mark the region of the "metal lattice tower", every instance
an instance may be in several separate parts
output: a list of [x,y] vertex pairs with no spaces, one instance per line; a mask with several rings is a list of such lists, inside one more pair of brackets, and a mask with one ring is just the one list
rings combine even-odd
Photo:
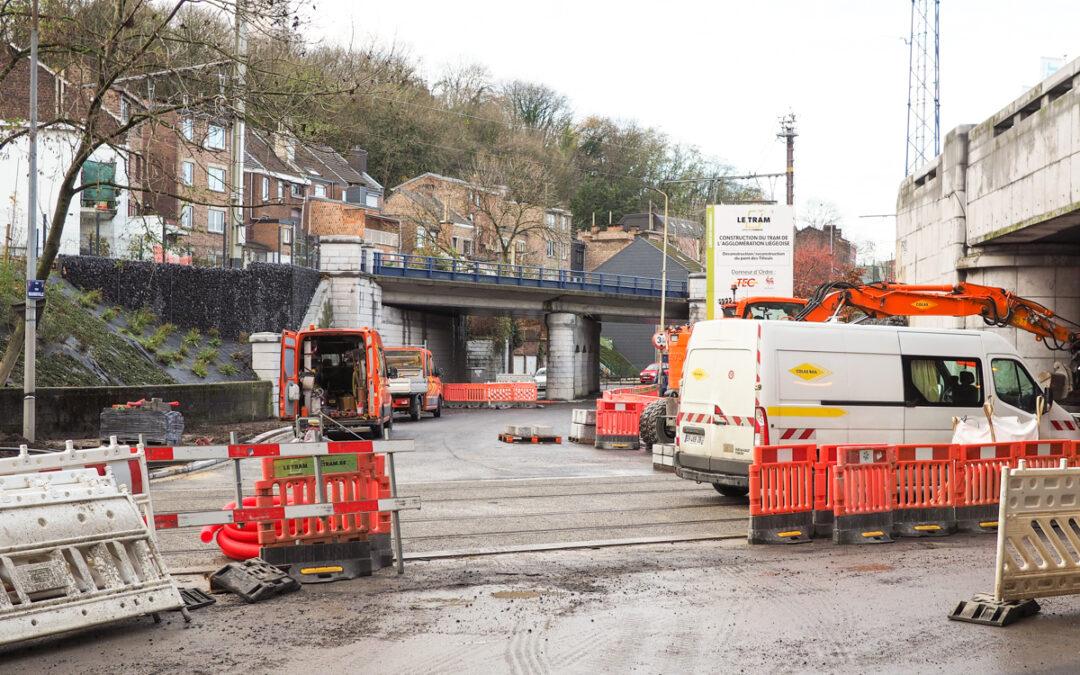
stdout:
[[932,159],[940,152],[940,121],[939,16],[940,0],[912,0],[909,48],[909,83],[907,113],[907,135],[905,157],[905,176]]

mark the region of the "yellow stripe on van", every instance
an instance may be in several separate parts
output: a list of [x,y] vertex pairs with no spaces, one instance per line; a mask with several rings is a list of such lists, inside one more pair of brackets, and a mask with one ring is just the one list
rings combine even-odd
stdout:
[[771,406],[767,408],[767,414],[771,417],[840,417],[846,415],[847,411],[843,408],[820,406]]

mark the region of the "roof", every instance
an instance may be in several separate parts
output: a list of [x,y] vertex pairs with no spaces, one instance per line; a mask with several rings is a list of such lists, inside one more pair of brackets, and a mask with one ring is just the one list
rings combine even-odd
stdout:
[[[651,224],[648,212],[624,214],[617,223],[625,228],[635,227],[641,230],[663,231],[664,226],[664,214],[654,212]],[[704,236],[704,226],[699,222],[685,218],[674,216],[669,216],[669,232],[681,237],[700,238]]]
[[[661,247],[647,238],[640,236],[596,267],[595,272],[606,272],[639,276],[643,278],[660,278],[663,256]],[[700,264],[684,255],[675,246],[668,246],[668,259],[671,263],[668,267],[669,279],[685,280],[687,274],[691,272],[699,272],[703,269]]]
[[249,127],[245,139],[245,160],[253,170],[293,176],[297,178],[297,182],[306,183],[313,180],[339,184],[347,186],[361,185],[375,189],[382,189],[381,185],[366,173],[358,172],[350,166],[343,156],[328,145],[306,143],[294,139],[294,156],[291,161],[276,152],[273,134],[260,129]]
[[399,187],[394,189],[394,194],[400,194],[427,211],[432,214],[436,214],[437,218],[443,221],[444,215],[448,216],[450,221],[456,224],[470,226],[474,225],[466,217],[452,208],[447,208],[446,204],[433,195],[423,193],[419,191],[404,189]]

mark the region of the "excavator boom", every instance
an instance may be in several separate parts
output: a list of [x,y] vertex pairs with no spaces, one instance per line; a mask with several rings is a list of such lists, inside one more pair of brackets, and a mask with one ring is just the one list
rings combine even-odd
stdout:
[[1036,339],[1045,342],[1050,348],[1075,352],[1080,350],[1080,332],[1077,325],[1059,317],[1051,310],[1040,304],[1023,298],[1003,289],[961,282],[955,285],[910,285],[885,282],[861,285],[838,282],[819,287],[795,319],[803,321],[827,321],[847,307],[859,310],[874,318],[897,316],[981,316],[987,325],[1019,328],[1035,335]]

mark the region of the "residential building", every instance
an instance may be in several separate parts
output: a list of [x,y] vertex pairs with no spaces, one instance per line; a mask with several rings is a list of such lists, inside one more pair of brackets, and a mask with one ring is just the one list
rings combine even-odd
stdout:
[[287,133],[271,133],[249,128],[246,138],[245,196],[248,236],[246,255],[249,260],[313,264],[318,237],[330,235],[348,235],[359,236],[387,251],[396,251],[398,247],[398,222],[381,214],[383,189],[366,171],[366,151],[355,147],[347,160],[328,146],[300,142]]
[[[635,277],[661,279],[664,256],[660,245],[649,237],[635,236],[630,243],[592,270],[599,273],[625,275]],[[652,343],[652,337],[659,328],[655,325],[635,323],[605,322],[601,326],[601,337],[611,339],[613,348],[638,368],[642,368],[655,361],[655,349]],[[667,278],[669,282],[686,282],[690,273],[704,271],[703,266],[697,261],[684,255],[677,247],[671,246],[668,251]]]
[[843,237],[841,228],[833,224],[825,224],[821,229],[809,225],[803,228],[796,228],[794,245],[796,249],[802,246],[812,245],[827,249],[831,252],[837,266],[849,268],[856,266],[857,246],[852,242]]
[[[589,232],[579,232],[577,237],[585,246],[584,268],[591,272],[635,241],[639,237],[647,239],[659,247],[663,246],[664,218],[663,213],[644,213],[625,214],[616,224],[605,228],[593,227]],[[704,227],[695,221],[678,217],[668,216],[668,246],[687,258],[701,263],[704,255]]]
[[[59,251],[61,255],[76,255],[82,252],[99,251],[105,253],[124,247],[123,235],[130,217],[130,192],[103,187],[76,192],[65,215]],[[0,255],[24,255],[27,247],[27,202],[29,145],[24,135],[0,149]],[[70,167],[79,139],[78,129],[67,125],[49,125],[38,133],[38,181],[37,248],[39,253],[50,230],[63,178]],[[85,114],[85,100],[69,77],[62,76],[43,64],[38,65],[38,118],[43,122],[64,118],[79,119]],[[21,59],[4,79],[5,90],[0,98],[0,135],[4,135],[26,124],[29,112],[29,84],[31,69],[28,59]],[[80,172],[75,187],[80,188],[89,182],[127,183],[129,160],[125,137],[117,143],[97,149]],[[11,48],[0,50],[0,70],[10,64]],[[108,122],[119,125],[120,117],[106,109],[103,115]]]
[[401,220],[403,250],[484,260],[502,260],[513,263],[556,269],[570,269],[572,233],[572,213],[557,205],[522,204],[507,198],[503,188],[479,185],[456,178],[426,172],[397,186],[387,200],[385,210]]

